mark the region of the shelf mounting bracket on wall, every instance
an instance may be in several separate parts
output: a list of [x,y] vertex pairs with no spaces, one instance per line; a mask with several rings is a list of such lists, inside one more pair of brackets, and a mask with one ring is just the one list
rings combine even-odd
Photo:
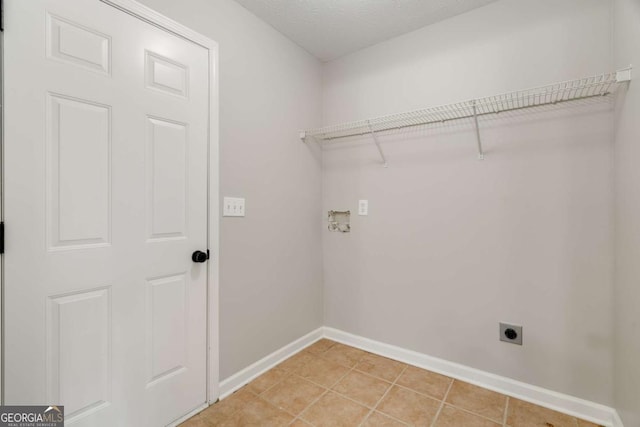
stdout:
[[615,76],[617,84],[618,83],[631,82],[631,76],[632,68],[631,64],[628,68],[622,69],[617,71]]
[[369,121],[367,121],[368,128],[381,157],[383,161],[383,167],[387,168],[388,166],[387,160],[379,142],[378,138]]
[[479,160],[484,160],[484,155],[482,145],[478,120],[476,101],[472,101],[473,110],[473,114],[475,126],[476,135],[477,139],[478,157]]

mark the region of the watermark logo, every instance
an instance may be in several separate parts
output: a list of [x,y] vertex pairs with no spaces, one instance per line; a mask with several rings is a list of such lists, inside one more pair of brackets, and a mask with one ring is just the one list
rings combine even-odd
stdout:
[[0,406],[0,427],[64,427],[64,406],[30,405],[22,406]]

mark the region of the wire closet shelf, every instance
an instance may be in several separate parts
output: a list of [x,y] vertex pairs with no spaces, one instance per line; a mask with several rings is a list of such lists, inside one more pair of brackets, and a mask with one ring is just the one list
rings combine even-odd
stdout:
[[310,137],[319,142],[353,136],[372,135],[386,167],[386,159],[375,133],[386,131],[463,119],[475,119],[479,158],[483,159],[482,148],[478,125],[478,117],[510,111],[581,100],[613,94],[622,86],[631,80],[631,67],[616,72],[606,73],[584,78],[554,83],[548,85],[433,107],[362,120],[333,125],[302,131],[300,135],[301,139],[306,140]]

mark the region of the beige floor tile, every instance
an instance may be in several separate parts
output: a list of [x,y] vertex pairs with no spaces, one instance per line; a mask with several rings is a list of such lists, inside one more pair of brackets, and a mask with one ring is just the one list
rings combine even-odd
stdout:
[[256,397],[248,402],[239,410],[234,413],[220,424],[221,427],[236,427],[241,426],[254,427],[272,427],[287,426],[293,421],[294,417],[279,409],[274,407],[256,396]]
[[476,415],[471,414],[462,410],[445,405],[438,417],[433,427],[498,427],[502,425]]
[[489,418],[500,423],[503,421],[507,397],[501,394],[467,383],[455,380],[447,397],[447,402],[454,406],[473,412],[484,417]]
[[348,427],[357,426],[362,423],[370,410],[363,406],[342,397],[332,392],[329,392],[302,413],[300,417],[318,427]]
[[324,353],[322,355],[323,358],[348,367],[351,368],[355,366],[367,353],[359,349],[343,345],[338,343],[329,349]]
[[376,409],[381,412],[403,421],[412,425],[430,425],[436,414],[440,406],[440,402],[436,400],[409,390],[394,385]]
[[602,427],[601,425],[590,422],[583,420],[578,419],[578,427]]
[[292,356],[276,366],[276,368],[291,372],[303,366],[315,357],[308,352],[302,351]]
[[214,426],[219,425],[235,412],[226,412],[217,410],[211,406],[198,415],[200,419],[204,421],[204,426]]
[[247,386],[249,390],[257,394],[261,394],[262,393],[285,378],[289,373],[282,369],[276,367],[268,371],[262,375],[250,382]]
[[300,414],[308,405],[322,394],[326,390],[297,376],[292,375],[265,392],[260,396],[277,407],[282,409],[294,415]]
[[400,427],[407,426],[407,424],[401,422],[391,418],[379,412],[374,411],[367,419],[363,425],[363,427]]
[[306,348],[305,347],[305,351],[314,354],[320,354],[325,352],[338,343],[327,339],[321,339],[313,344]]
[[291,427],[313,427],[312,425],[307,422],[303,420],[298,418],[291,424]]
[[540,426],[547,427],[551,426],[556,427],[576,427],[577,423],[576,418],[523,401],[512,398],[509,401],[507,424],[512,427],[536,427]]
[[326,387],[331,387],[344,375],[349,371],[349,369],[334,362],[329,361],[319,357],[314,356],[308,363],[299,368],[294,371],[297,375]]
[[380,399],[392,384],[387,382],[357,371],[351,371],[333,387],[333,390],[361,403],[369,407],[373,407]]
[[210,427],[211,424],[207,423],[200,415],[197,415],[180,424],[178,427]]
[[405,364],[386,358],[369,353],[368,353],[363,356],[361,361],[356,365],[356,369],[387,381],[392,382],[397,378],[406,366]]
[[212,411],[205,415],[200,414],[200,418],[205,422],[205,426],[217,426],[221,424],[236,412],[227,413],[216,411]]
[[[369,353],[328,340],[316,342],[310,352],[305,350],[291,357],[220,402],[211,406],[180,425],[184,427],[243,426],[254,427],[291,426],[302,427],[345,426],[376,426],[431,425],[450,384],[452,384],[444,406],[434,423],[434,427],[495,427],[502,423],[507,397],[498,393]],[[510,398],[506,426],[511,427],[603,427],[598,425],[516,399]],[[382,402],[369,414],[370,410],[382,397]],[[348,366],[355,366],[355,370],[349,372]],[[398,385],[390,385],[396,379]],[[333,391],[326,389],[333,386]]]
[[397,384],[430,396],[439,400],[443,399],[450,385],[453,380],[448,377],[429,371],[415,367],[409,366],[397,380]]
[[216,424],[221,422],[243,407],[248,402],[255,398],[255,394],[254,394],[244,387],[217,403],[210,406],[199,414],[200,417],[211,424]]

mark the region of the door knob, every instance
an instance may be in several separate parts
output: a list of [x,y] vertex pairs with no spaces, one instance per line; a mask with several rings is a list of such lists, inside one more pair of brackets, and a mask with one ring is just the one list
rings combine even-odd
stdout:
[[196,263],[204,263],[209,258],[208,251],[206,253],[198,250],[196,250],[192,255],[192,261]]

